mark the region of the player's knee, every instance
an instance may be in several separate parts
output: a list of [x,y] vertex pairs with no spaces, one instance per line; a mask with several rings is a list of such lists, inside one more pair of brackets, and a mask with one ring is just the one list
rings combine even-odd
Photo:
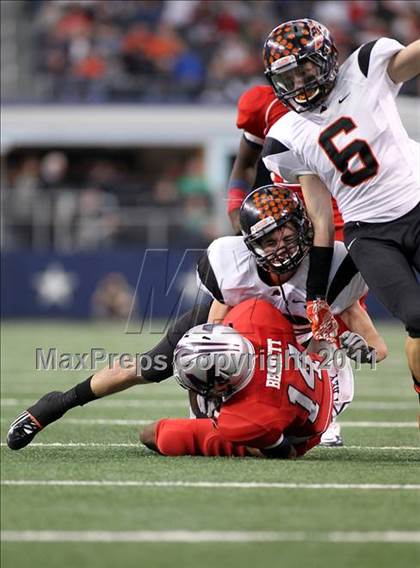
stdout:
[[156,430],[157,422],[148,425],[140,432],[139,436],[140,442],[150,449],[154,451],[158,451],[156,443]]
[[165,456],[171,456],[194,455],[197,453],[194,432],[185,423],[196,422],[188,419],[161,419],[156,425],[155,443],[158,451]]

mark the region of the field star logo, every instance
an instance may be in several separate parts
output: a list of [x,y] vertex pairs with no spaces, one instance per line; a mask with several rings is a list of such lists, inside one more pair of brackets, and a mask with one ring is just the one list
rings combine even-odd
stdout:
[[57,306],[64,308],[71,304],[73,300],[73,294],[78,282],[78,278],[74,273],[66,271],[60,263],[54,262],[48,265],[43,272],[36,273],[33,279],[33,285],[36,290],[39,302],[45,306]]

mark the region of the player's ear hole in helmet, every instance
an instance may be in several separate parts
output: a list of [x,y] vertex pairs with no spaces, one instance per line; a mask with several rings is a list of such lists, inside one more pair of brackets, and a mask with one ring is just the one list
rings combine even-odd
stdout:
[[256,259],[257,264],[265,270],[279,274],[283,274],[296,269],[308,253],[313,243],[313,228],[302,201],[296,193],[289,189],[280,185],[268,185],[258,188],[250,193],[244,201],[240,210],[240,224],[245,243]]
[[255,364],[255,351],[252,343],[230,327],[219,324],[202,324],[192,328],[183,336],[175,347],[173,365],[175,378],[182,387],[203,396],[207,399],[225,399],[247,385],[251,379]]
[[263,54],[265,73],[267,79],[273,88],[277,96],[286,106],[299,113],[317,108],[326,100],[336,81],[338,73],[338,52],[328,29],[317,21],[309,19],[301,19],[287,22],[275,28],[269,35],[264,45]]

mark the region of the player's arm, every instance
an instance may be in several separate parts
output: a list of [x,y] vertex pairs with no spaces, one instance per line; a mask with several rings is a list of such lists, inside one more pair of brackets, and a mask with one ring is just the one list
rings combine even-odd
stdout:
[[256,173],[256,165],[261,152],[261,146],[248,140],[243,136],[240,142],[238,153],[234,162],[228,185],[228,191],[227,210],[235,233],[240,233],[239,216],[239,210],[244,199],[253,185]]
[[230,310],[231,307],[216,300],[213,300],[209,313],[208,318],[208,323],[221,323]]
[[388,353],[387,345],[376,329],[367,311],[363,309],[358,301],[357,301],[339,315],[348,328],[349,332],[341,335],[341,344],[348,350],[348,355],[357,360],[360,356],[366,360],[361,362],[370,362],[372,357],[372,350],[376,351],[375,356],[376,361],[381,361],[387,357]]
[[281,120],[273,126],[265,140],[263,150],[263,161],[268,170],[282,176],[290,182],[298,181],[301,185],[306,207],[314,227],[314,244],[310,253],[310,261],[307,282],[307,313],[311,324],[313,336],[317,340],[333,341],[336,335],[338,326],[331,313],[325,300],[333,254],[334,224],[331,197],[326,187],[317,176],[312,173],[306,166],[278,137],[278,125]]
[[400,83],[405,82],[419,75],[420,73],[420,40],[417,40],[412,43],[394,55],[389,62],[387,69],[388,74],[392,81],[397,84]]
[[293,459],[297,457],[297,452],[295,447],[291,443],[287,437],[282,434],[280,438],[272,445],[265,447],[260,448],[260,452],[264,457],[274,459]]
[[299,176],[306,207],[309,216],[313,224],[314,232],[314,240],[309,257],[310,261],[306,286],[307,290],[307,311],[311,324],[313,335],[316,340],[323,340],[332,341],[337,332],[337,324],[329,310],[326,300],[328,281],[334,250],[334,228],[332,202],[330,193],[318,176],[312,174]]

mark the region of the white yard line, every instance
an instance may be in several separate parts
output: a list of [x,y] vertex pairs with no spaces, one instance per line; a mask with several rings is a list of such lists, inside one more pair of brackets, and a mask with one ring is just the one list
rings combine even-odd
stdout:
[[[161,400],[157,399],[133,400],[109,400],[93,401],[105,408],[138,408],[157,407],[166,408],[179,407],[188,408],[189,404],[186,397],[182,400]],[[31,399],[3,398],[1,401],[1,405],[5,407],[25,407],[31,405],[34,401]]]
[[[146,425],[160,418],[151,418],[146,420],[126,419],[111,419],[105,418],[85,419],[65,418],[65,424],[86,425],[100,425],[127,426]],[[419,426],[416,422],[397,422],[365,421],[343,421],[339,420],[341,426],[355,428],[415,428]],[[10,419],[1,418],[1,423],[9,423]]]
[[[163,408],[180,407],[187,408],[188,404],[187,397],[181,398],[175,398],[171,400],[152,399],[112,400],[105,399],[97,402],[101,407],[108,408],[136,408],[159,407]],[[362,410],[400,410],[409,411],[418,409],[418,403],[402,402],[364,401],[356,401],[352,403],[350,408]],[[28,398],[3,398],[0,404],[4,407],[25,407],[31,405],[34,401]]]
[[[142,444],[138,443],[107,443],[85,442],[32,442],[26,449],[43,447],[46,448],[114,448],[143,448]],[[331,448],[325,447],[319,448],[323,451],[328,450],[332,451],[355,450],[364,450],[395,451],[405,450],[410,451],[420,451],[420,446],[371,446],[347,445],[342,448]],[[6,442],[1,442],[0,446],[5,447],[7,446]]]
[[420,531],[336,532],[276,531],[201,531],[180,530],[176,531],[1,531],[1,542],[41,542],[46,543],[69,542],[110,542],[189,543],[218,542],[240,543],[253,542],[319,542],[342,543],[420,543]]
[[362,428],[418,428],[418,423],[414,421],[412,422],[394,422],[388,421],[384,422],[378,421],[341,421],[339,418],[338,421],[343,427]]
[[116,481],[93,480],[1,480],[1,486],[66,486],[89,487],[95,486],[102,487],[172,487],[195,488],[218,488],[222,489],[226,488],[251,489],[314,489],[371,490],[420,490],[420,484],[352,484],[330,483],[291,483],[269,482],[235,482],[191,481],[155,481],[133,480]]
[[373,401],[355,401],[351,403],[350,408],[354,409],[373,410],[418,410],[419,408],[418,403],[402,402],[395,402]]
[[[93,419],[83,419],[65,418],[65,424],[86,425],[99,425],[130,426],[145,425],[149,424],[155,420],[159,420],[159,418],[153,419],[142,420],[128,419],[107,419],[103,418]],[[1,421],[3,423],[7,423],[11,420],[2,418]]]

